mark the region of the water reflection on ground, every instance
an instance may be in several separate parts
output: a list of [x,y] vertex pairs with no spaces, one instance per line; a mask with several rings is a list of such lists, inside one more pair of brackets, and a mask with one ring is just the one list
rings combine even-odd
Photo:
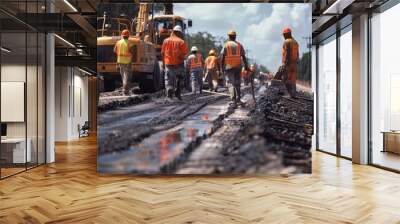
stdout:
[[185,118],[181,124],[173,128],[156,133],[148,137],[138,144],[130,146],[128,150],[105,155],[98,157],[98,168],[99,172],[110,173],[131,173],[150,174],[164,172],[168,173],[169,169],[173,167],[175,163],[185,155],[184,151],[188,149],[190,145],[195,143],[200,138],[212,132],[213,122],[217,119],[219,115],[226,112],[227,108],[227,102],[223,100],[219,103],[206,106],[196,113]]

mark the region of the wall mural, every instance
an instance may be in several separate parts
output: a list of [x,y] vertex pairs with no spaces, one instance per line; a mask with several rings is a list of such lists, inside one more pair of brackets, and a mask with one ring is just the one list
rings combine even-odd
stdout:
[[271,3],[232,3],[228,4],[210,3],[141,3],[137,4],[101,4],[98,8],[98,59],[97,70],[100,75],[100,89],[98,109],[98,172],[120,174],[252,174],[273,175],[285,173],[311,173],[311,140],[313,133],[313,95],[311,88],[311,4]]

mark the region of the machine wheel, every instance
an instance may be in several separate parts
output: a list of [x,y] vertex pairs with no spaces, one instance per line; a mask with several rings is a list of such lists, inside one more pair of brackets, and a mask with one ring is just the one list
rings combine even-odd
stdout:
[[[148,74],[144,74],[143,79],[139,82],[140,90],[143,92],[155,92],[159,90],[160,88],[160,69],[157,61],[154,66],[153,73]],[[151,79],[147,79],[146,75],[152,75],[153,78]]]

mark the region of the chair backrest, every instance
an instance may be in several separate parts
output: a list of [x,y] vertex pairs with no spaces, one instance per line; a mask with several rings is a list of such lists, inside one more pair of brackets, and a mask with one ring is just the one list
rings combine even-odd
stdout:
[[90,127],[90,125],[89,121],[85,121],[84,126],[83,124],[82,129],[89,129]]

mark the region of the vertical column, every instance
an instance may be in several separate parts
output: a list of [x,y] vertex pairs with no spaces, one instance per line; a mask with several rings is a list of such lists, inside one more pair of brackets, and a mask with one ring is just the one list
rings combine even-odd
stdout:
[[312,137],[312,146],[311,150],[315,150],[317,149],[316,142],[316,129],[317,125],[316,120],[317,114],[316,105],[317,107],[316,101],[317,103],[316,95],[317,97],[317,87],[316,83],[317,75],[317,47],[318,46],[314,45],[312,47],[312,54],[311,58],[312,60],[312,64],[311,69],[312,67],[312,82],[311,80],[313,95],[314,98],[313,103],[313,115],[314,113],[313,120],[313,127],[314,133]]
[[[55,130],[55,41],[53,32],[46,34],[46,163],[51,163],[55,161],[55,146],[54,142]],[[51,1],[46,1],[46,6],[47,12],[54,12],[54,7]]]
[[353,31],[352,38],[352,71],[353,75],[352,80],[352,93],[353,97],[352,102],[352,149],[353,147],[352,154],[353,162],[359,164],[368,164],[368,66],[368,15],[365,14],[353,19],[352,30]]

